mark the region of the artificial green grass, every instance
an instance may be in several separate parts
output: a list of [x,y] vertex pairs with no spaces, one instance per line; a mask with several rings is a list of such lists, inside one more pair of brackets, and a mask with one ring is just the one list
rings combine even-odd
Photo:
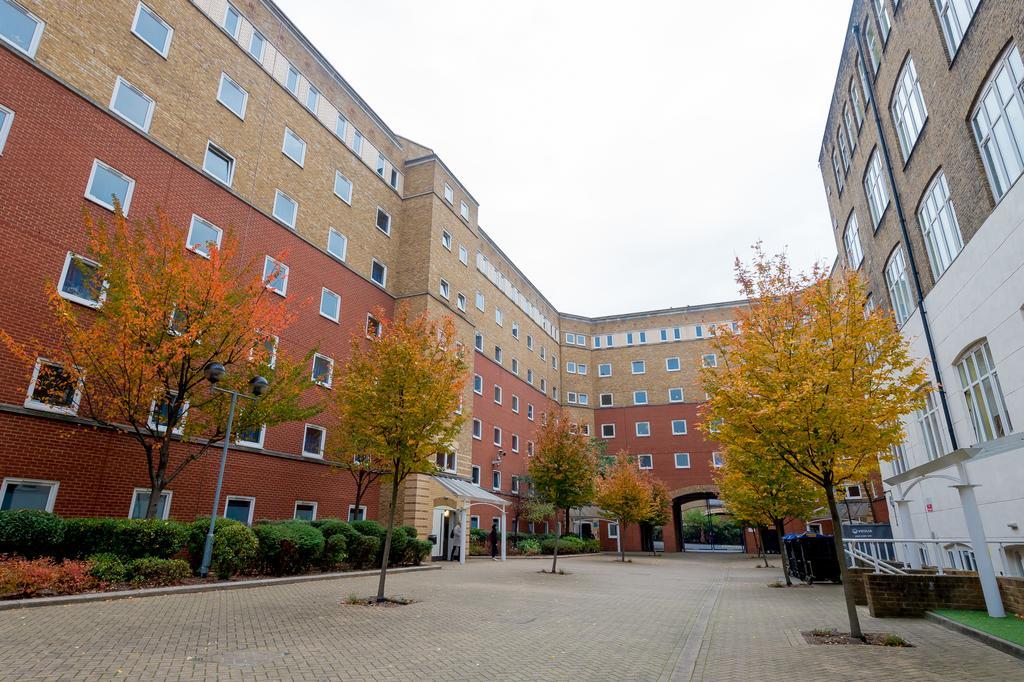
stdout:
[[1024,647],[1024,619],[1009,612],[1005,618],[993,618],[988,616],[985,611],[942,609],[935,611],[935,613],[962,624]]

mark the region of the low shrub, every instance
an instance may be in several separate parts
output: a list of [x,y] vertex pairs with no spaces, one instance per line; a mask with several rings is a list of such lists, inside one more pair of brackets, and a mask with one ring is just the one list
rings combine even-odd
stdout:
[[363,569],[371,567],[377,563],[381,546],[381,541],[378,537],[369,535],[357,534],[348,545],[348,563],[355,569]]
[[306,572],[319,561],[323,552],[325,543],[324,537],[320,530],[305,522],[285,521],[285,522],[260,524],[254,529],[259,543],[259,558],[263,569],[275,575],[292,575]]
[[565,536],[559,539],[552,538],[546,539],[541,542],[541,550],[543,554],[553,554],[556,541],[558,544],[558,549],[559,553],[582,553],[584,548],[584,541],[575,536]]
[[90,572],[92,576],[101,581],[108,583],[123,583],[129,581],[129,575],[127,567],[122,559],[117,555],[110,553],[101,553],[89,557],[88,560],[91,564]]
[[601,552],[601,547],[600,540],[594,538],[583,540],[583,544],[582,551],[586,553],[597,553]]
[[535,539],[525,539],[519,541],[516,546],[516,549],[525,555],[532,556],[540,554],[541,550],[541,543]]
[[471,541],[476,542],[486,542],[489,535],[489,531],[481,528],[474,528],[470,530],[470,537]]
[[[239,568],[239,572],[250,569],[257,556],[251,552],[247,552],[247,548],[251,548],[256,539],[251,529],[240,522],[225,518],[217,518],[215,524],[213,554],[228,558],[232,552],[237,552],[249,558],[249,565]],[[193,571],[198,571],[201,565],[206,537],[209,527],[209,517],[201,517],[187,526],[187,537],[186,546],[189,562]],[[229,527],[242,527],[250,532],[233,531],[225,535],[223,531]]]
[[339,534],[345,536],[347,541],[349,535],[357,533],[347,522],[339,519],[325,519],[315,521],[311,524],[315,527],[319,529],[326,539]]
[[215,532],[210,569],[219,579],[227,579],[234,575],[241,573],[246,573],[253,570],[259,555],[259,543],[256,535],[252,529],[242,523],[226,524]]
[[386,534],[386,528],[381,524],[376,521],[368,520],[358,520],[350,523],[349,525],[360,534],[370,536],[377,537],[383,545]]
[[65,561],[59,564],[48,558],[32,559],[13,558],[0,561],[0,597],[10,598],[40,596],[51,594],[73,594],[103,587],[103,583],[91,574],[92,563],[85,561]]
[[188,562],[180,559],[168,559],[153,557],[146,557],[132,560],[125,566],[132,583],[137,586],[166,586],[180,583],[192,576]]
[[30,559],[43,556],[54,556],[59,550],[63,542],[65,525],[61,517],[47,512],[34,510],[9,510],[0,512],[0,554],[16,554]]
[[111,553],[126,559],[149,557],[170,558],[178,554],[185,546],[189,531],[185,525],[177,522],[154,519],[130,519],[89,518],[87,519],[66,519],[62,556],[75,558],[103,553]]
[[329,571],[337,570],[347,557],[347,540],[344,534],[338,533],[326,538],[320,563],[322,568]]
[[424,560],[431,555],[433,548],[433,543],[426,539],[413,539],[410,543],[410,547],[407,551],[407,559],[406,563],[417,566],[421,565]]

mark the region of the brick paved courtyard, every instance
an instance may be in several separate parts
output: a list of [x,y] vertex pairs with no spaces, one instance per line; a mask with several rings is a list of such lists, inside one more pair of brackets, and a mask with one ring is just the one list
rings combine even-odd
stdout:
[[572,575],[559,578],[536,573],[546,563],[538,560],[472,561],[467,566],[392,576],[390,592],[421,600],[410,606],[382,609],[343,605],[346,595],[372,593],[376,581],[365,578],[0,612],[0,679],[19,679],[514,680],[523,679],[578,680],[876,680],[880,677],[904,680],[1024,680],[1022,662],[922,620],[863,620],[866,631],[895,631],[918,646],[909,650],[874,647],[813,647],[802,642],[798,630],[844,625],[840,587],[827,585],[785,590],[764,586],[776,573],[755,567],[754,559],[744,556],[673,555],[665,558],[635,557],[633,564],[615,564],[608,555],[560,561]]

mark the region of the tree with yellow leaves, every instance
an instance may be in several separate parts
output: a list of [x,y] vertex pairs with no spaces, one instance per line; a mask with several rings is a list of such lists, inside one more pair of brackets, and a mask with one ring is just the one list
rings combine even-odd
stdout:
[[747,453],[787,466],[819,488],[827,503],[836,532],[834,540],[843,580],[852,637],[862,637],[848,577],[835,489],[847,482],[867,479],[878,458],[891,458],[891,448],[903,441],[901,417],[923,405],[924,395],[919,389],[926,380],[924,367],[912,357],[889,312],[868,307],[865,284],[856,273],[839,272],[830,277],[826,269],[816,266],[809,274],[794,274],[784,255],[768,257],[758,244],[752,266],[736,260],[736,279],[750,306],[738,313],[738,334],[720,326],[711,343],[719,357],[718,367],[702,369],[702,381],[709,396],[704,427],[732,453]]
[[[383,322],[384,333],[366,340],[353,336],[351,354],[345,365],[335,398],[335,406],[341,432],[340,441],[349,454],[368,457],[390,487],[387,528],[382,555],[377,601],[385,601],[385,583],[400,486],[410,475],[436,473],[435,456],[450,452],[464,422],[459,407],[468,369],[461,346],[457,346],[454,325],[450,318],[432,319],[425,314],[412,318],[405,305],[399,305],[394,320]],[[381,310],[374,317],[384,320]]]
[[807,518],[815,509],[821,506],[821,493],[807,478],[799,476],[793,469],[777,458],[763,457],[741,450],[728,450],[724,466],[716,472],[715,480],[719,487],[719,495],[734,516],[753,526],[769,526],[775,529],[778,538],[783,571],[787,585],[791,585],[787,559],[783,542],[785,520]]
[[[615,462],[606,468],[603,475],[597,480],[595,503],[606,516],[615,519],[619,527],[620,539],[629,524],[641,522],[653,516],[656,512],[651,479],[640,470],[635,458],[621,451],[615,458]],[[620,540],[619,547],[620,560],[625,562],[624,545]]]
[[211,390],[204,374],[207,365],[217,362],[228,370],[220,385],[244,392],[250,378],[259,375],[269,380],[269,388],[261,399],[241,407],[234,421],[234,434],[257,433],[266,426],[308,418],[320,412],[317,404],[300,401],[304,390],[312,385],[306,373],[311,354],[301,363],[276,350],[277,339],[295,317],[281,298],[268,292],[262,261],[241,260],[236,240],[228,232],[217,242],[187,244],[188,229],[172,223],[163,212],[153,219],[129,223],[118,209],[111,224],[86,216],[89,260],[76,260],[74,272],[77,302],[73,303],[52,285],[47,288],[59,343],[44,349],[38,340],[16,339],[0,328],[0,338],[30,371],[41,352],[51,361],[40,366],[38,383],[53,397],[69,396],[60,403],[101,427],[121,429],[138,443],[145,458],[151,488],[145,518],[155,518],[162,491],[191,464],[224,439],[229,399],[222,393]]

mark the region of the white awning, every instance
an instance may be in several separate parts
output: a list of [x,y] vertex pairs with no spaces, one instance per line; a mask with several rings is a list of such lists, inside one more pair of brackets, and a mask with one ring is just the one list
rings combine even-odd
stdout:
[[444,476],[433,476],[434,480],[458,498],[462,498],[477,502],[495,505],[502,507],[508,506],[508,501],[501,498],[485,490],[469,481],[457,478]]

